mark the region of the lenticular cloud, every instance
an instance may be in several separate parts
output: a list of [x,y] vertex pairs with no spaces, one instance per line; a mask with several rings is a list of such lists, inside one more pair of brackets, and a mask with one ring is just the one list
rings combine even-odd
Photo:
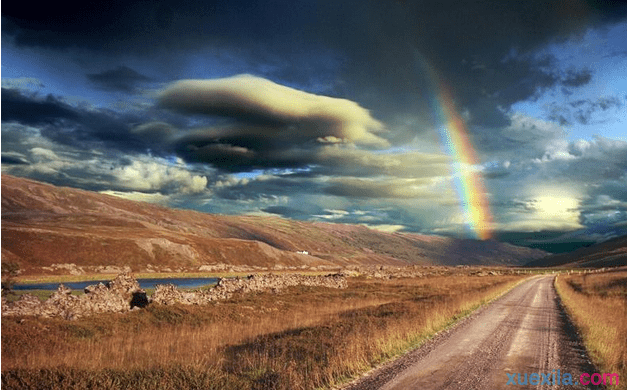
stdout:
[[317,95],[280,85],[265,79],[249,75],[243,75],[228,78],[208,80],[182,80],[171,85],[163,91],[159,97],[160,106],[184,113],[226,116],[242,122],[270,125],[267,137],[273,137],[272,127],[292,128],[301,137],[316,139],[337,139],[373,147],[384,147],[389,146],[388,142],[377,134],[384,130],[383,124],[371,116],[370,112],[353,101]]

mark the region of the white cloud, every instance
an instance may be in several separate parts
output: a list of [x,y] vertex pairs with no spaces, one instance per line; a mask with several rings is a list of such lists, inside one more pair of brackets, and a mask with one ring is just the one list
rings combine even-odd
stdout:
[[206,190],[208,179],[204,176],[194,175],[184,168],[154,161],[149,161],[135,160],[129,165],[123,167],[115,168],[112,172],[122,186],[137,191],[155,191],[168,190],[171,192],[178,192],[191,194],[202,192]]
[[360,225],[365,226],[371,229],[381,231],[387,233],[393,233],[401,231],[407,228],[403,225],[387,224],[380,224],[376,225],[370,224],[362,224]]
[[40,159],[51,160],[60,160],[59,156],[54,152],[52,150],[39,147],[37,147],[30,149],[30,151],[31,155]]
[[100,193],[104,194],[118,197],[134,201],[139,201],[148,203],[152,203],[164,205],[168,205],[170,198],[169,196],[158,193],[148,193],[133,191],[129,192],[119,191],[108,190],[104,191],[100,191]]
[[1,84],[3,88],[15,89],[26,90],[38,90],[45,87],[42,81],[36,78],[28,77],[22,77],[20,78],[2,78]]

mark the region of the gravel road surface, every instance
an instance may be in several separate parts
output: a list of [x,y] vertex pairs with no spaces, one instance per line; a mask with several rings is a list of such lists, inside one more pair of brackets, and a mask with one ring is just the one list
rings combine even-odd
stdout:
[[[345,389],[351,390],[362,389],[406,390],[413,389],[461,389],[465,390],[522,389],[585,389],[598,387],[578,385],[580,374],[598,372],[590,363],[580,340],[562,309],[553,285],[554,275],[535,277],[522,283],[500,298],[476,312],[449,330],[439,334],[423,346],[349,384]],[[564,385],[563,381],[569,377],[565,374],[571,374],[574,385]],[[538,373],[538,381],[532,380],[531,373]],[[524,382],[527,373],[527,385],[519,385],[518,381]]]

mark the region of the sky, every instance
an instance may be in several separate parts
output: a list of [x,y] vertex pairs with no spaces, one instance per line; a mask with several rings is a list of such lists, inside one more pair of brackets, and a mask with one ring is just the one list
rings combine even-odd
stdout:
[[131,1],[37,5],[20,2],[3,3],[1,58],[2,172],[64,186],[87,189],[121,197],[211,213],[270,216],[309,221],[359,224],[388,232],[432,234],[474,239],[493,239],[560,252],[627,234],[627,8],[622,2],[582,0],[538,1],[401,1],[276,1]]

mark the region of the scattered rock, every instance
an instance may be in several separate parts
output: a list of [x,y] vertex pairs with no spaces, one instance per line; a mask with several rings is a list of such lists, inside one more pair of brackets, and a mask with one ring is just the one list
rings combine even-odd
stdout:
[[95,268],[95,272],[103,273],[107,273],[118,274],[124,273],[126,274],[131,272],[131,268],[128,266],[120,267],[118,266],[109,265],[105,266],[96,266]]
[[60,264],[53,264],[49,267],[43,267],[41,268],[48,271],[55,272],[61,270],[65,271],[72,275],[81,275],[85,273],[84,267],[80,266],[75,265],[77,264],[71,263],[62,263]]

